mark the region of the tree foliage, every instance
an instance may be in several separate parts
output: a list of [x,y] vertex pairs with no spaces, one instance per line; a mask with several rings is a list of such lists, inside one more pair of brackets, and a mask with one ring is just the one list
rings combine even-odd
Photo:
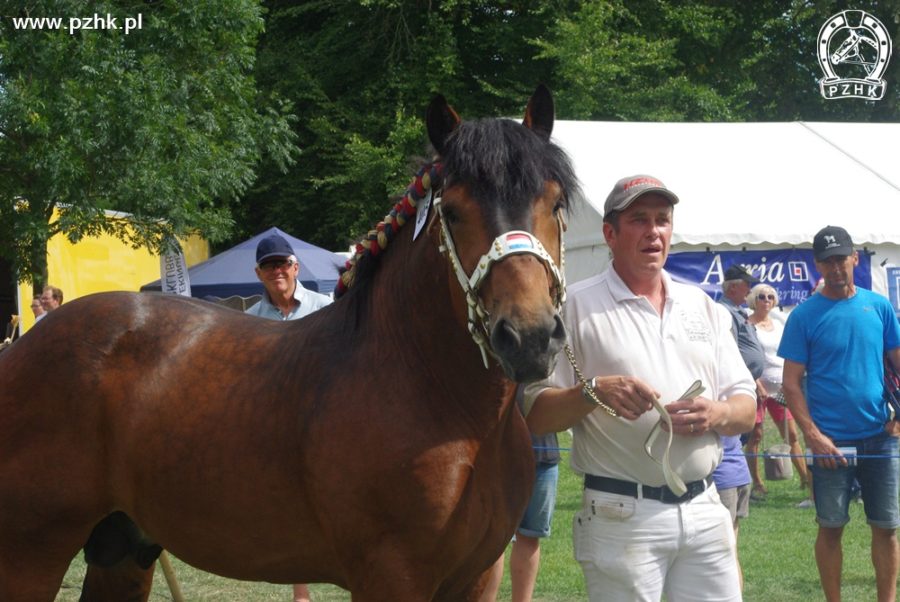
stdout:
[[[263,0],[264,11],[249,0],[212,3],[136,2],[91,2],[91,12],[144,13],[144,30],[125,36],[118,32],[11,32],[7,9],[0,12],[0,196],[29,201],[0,208],[1,252],[25,259],[23,248],[9,249],[7,232],[17,232],[16,239],[33,240],[51,232],[43,227],[52,206],[67,207],[57,227],[73,236],[110,225],[99,217],[109,207],[133,213],[143,239],[159,233],[159,216],[173,232],[197,227],[213,239],[223,237],[232,214],[236,224],[228,243],[276,226],[326,248],[343,249],[389,209],[391,196],[402,192],[412,172],[410,162],[428,155],[422,114],[433,93],[442,92],[463,117],[521,116],[525,100],[540,81],[553,88],[559,119],[662,121],[899,121],[900,112],[900,0],[867,0],[862,7],[840,0],[754,0],[548,0],[541,2],[506,0]],[[824,100],[819,93],[816,36],[830,15],[860,7],[882,20],[896,41],[884,100]],[[77,0],[46,0],[10,12],[85,14]],[[300,153],[287,172],[290,136],[294,136]],[[287,122],[281,97],[292,104],[294,120]],[[254,182],[254,164],[264,158]]]
[[[538,82],[547,83],[556,93],[558,119],[665,121],[873,120],[896,121],[900,116],[900,60],[894,59],[888,78],[888,97],[879,102],[826,100],[819,96],[815,38],[829,16],[850,7],[845,2],[686,0],[553,0],[541,3],[475,0],[358,0],[347,2],[268,0],[267,31],[261,42],[257,72],[261,85],[293,101],[297,109],[296,131],[303,154],[286,175],[268,168],[240,208],[244,237],[274,224],[327,248],[342,248],[377,220],[389,206],[389,195],[401,192],[408,180],[410,157],[426,154],[422,114],[432,93],[441,91],[464,116],[521,116],[524,101]],[[899,0],[880,0],[863,7],[881,19],[898,40],[900,26]]]
[[[198,232],[214,240],[227,236],[232,224],[229,207],[255,179],[255,167],[265,153],[273,166],[284,167],[292,160],[292,136],[287,105],[272,96],[259,97],[253,73],[257,39],[263,30],[262,8],[252,0],[232,0],[210,3],[50,0],[46,1],[1,3],[0,17],[0,255],[11,260],[21,277],[40,276],[45,266],[46,240],[60,232],[74,242],[84,236],[106,231],[136,246],[159,248],[166,237]],[[76,30],[70,19],[88,19],[97,14],[106,29]],[[142,28],[124,33],[124,18],[141,16]],[[62,18],[60,26],[32,21],[26,29],[21,18]],[[109,211],[128,212],[127,219],[110,219]],[[115,18],[118,29],[110,29],[106,14]],[[51,222],[54,208],[60,217]]]
[[536,57],[531,39],[544,32],[556,13],[567,11],[572,2],[487,2],[483,0],[425,1],[361,0],[352,2],[268,2],[267,31],[260,46],[258,70],[260,84],[294,101],[298,118],[295,127],[302,156],[285,176],[268,170],[242,206],[245,237],[275,224],[309,241],[330,248],[343,248],[389,210],[389,197],[403,191],[411,175],[410,158],[427,156],[423,124],[424,110],[435,91],[443,93],[464,117],[523,114],[524,103],[537,83],[551,79],[550,63]]

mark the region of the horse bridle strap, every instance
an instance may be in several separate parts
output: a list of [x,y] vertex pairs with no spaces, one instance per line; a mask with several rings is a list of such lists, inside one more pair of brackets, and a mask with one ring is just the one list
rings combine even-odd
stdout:
[[[538,239],[529,232],[518,230],[509,231],[498,236],[492,242],[488,251],[476,262],[476,266],[471,275],[467,275],[460,262],[453,239],[442,210],[442,196],[436,196],[433,202],[441,227],[442,240],[441,251],[447,254],[455,274],[466,297],[468,313],[468,329],[475,343],[479,346],[485,367],[488,368],[488,353],[494,354],[489,342],[490,336],[488,330],[488,313],[479,296],[479,290],[494,264],[512,255],[529,254],[536,256],[547,268],[553,277],[555,291],[554,302],[556,309],[560,311],[565,299],[565,278],[563,273]],[[559,223],[561,264],[564,260],[563,227],[559,217],[556,217]]]

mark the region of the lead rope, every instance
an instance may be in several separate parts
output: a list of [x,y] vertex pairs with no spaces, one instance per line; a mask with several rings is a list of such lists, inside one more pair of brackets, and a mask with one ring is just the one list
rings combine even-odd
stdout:
[[[661,466],[667,486],[677,495],[680,496],[687,492],[687,488],[683,480],[672,468],[669,459],[670,449],[673,439],[671,417],[659,401],[655,397],[652,401],[655,410],[660,414],[660,419],[651,431],[648,441],[645,445],[645,451],[652,460]],[[618,417],[617,411],[599,398],[591,385],[585,378],[577,363],[570,345],[566,342],[564,349],[566,355],[575,372],[577,379],[581,383],[583,393],[587,396],[599,407],[612,417]],[[652,454],[650,449],[659,431],[663,422],[667,425],[667,440],[662,461],[658,461]],[[700,384],[698,380],[685,395],[696,389]],[[701,393],[703,388],[700,386]]]
[[582,372],[576,362],[574,354],[567,342],[564,346],[564,350],[568,359],[574,370],[578,379],[582,386],[584,394],[588,396],[595,404],[606,411],[611,417],[618,417],[617,411],[607,404],[599,399],[590,383],[585,378]]

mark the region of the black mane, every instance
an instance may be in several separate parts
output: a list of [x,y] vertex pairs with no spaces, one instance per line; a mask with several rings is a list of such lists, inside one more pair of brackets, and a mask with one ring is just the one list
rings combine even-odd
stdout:
[[462,122],[447,138],[445,154],[441,159],[444,166],[444,186],[460,183],[467,185],[471,194],[481,203],[494,203],[507,210],[514,210],[517,203],[529,203],[543,191],[544,182],[550,180],[558,182],[562,188],[564,208],[569,209],[571,199],[579,197],[581,193],[580,186],[569,158],[561,148],[518,123],[508,119],[480,119]]

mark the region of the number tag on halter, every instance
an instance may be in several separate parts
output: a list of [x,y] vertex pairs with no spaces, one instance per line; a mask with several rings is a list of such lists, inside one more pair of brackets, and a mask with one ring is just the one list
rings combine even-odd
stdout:
[[413,240],[415,240],[419,235],[427,220],[431,204],[433,192],[432,190],[428,190],[427,194],[421,200],[418,204],[416,218],[415,227],[413,235]]

